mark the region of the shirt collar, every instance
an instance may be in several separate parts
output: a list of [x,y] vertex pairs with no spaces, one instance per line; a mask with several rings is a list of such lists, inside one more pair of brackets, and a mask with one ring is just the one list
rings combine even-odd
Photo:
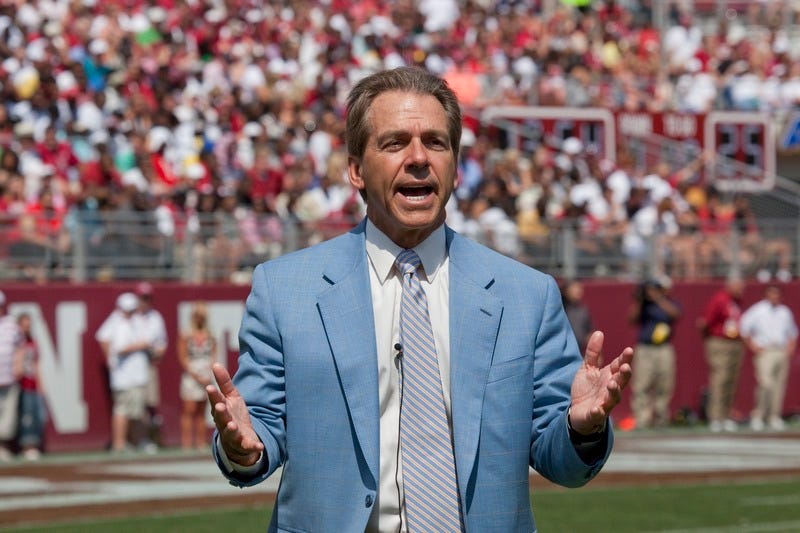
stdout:
[[[396,257],[403,249],[395,243],[373,224],[371,220],[367,219],[366,230],[366,250],[372,266],[379,280],[384,283],[392,273]],[[437,228],[421,243],[413,249],[419,256],[426,276],[429,282],[433,281],[443,264],[446,257],[446,237],[443,223]]]

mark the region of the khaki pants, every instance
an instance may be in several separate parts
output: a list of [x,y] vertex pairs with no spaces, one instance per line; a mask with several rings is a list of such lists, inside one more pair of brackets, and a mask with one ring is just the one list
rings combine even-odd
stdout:
[[150,362],[148,372],[149,377],[146,389],[146,407],[157,409],[160,404],[160,390],[159,369],[157,363]]
[[0,444],[14,439],[17,433],[18,417],[18,411],[20,392],[19,385],[16,383],[8,385],[0,386]]
[[759,351],[754,357],[754,365],[756,384],[754,399],[754,407],[751,416],[756,419],[762,419],[782,416],[783,404],[787,382],[790,357],[784,348],[772,348]]
[[660,345],[638,344],[635,348],[635,363],[636,370],[633,374],[632,383],[632,408],[635,418],[637,428],[648,427],[652,425],[661,426],[667,425],[670,420],[669,405],[673,395],[675,382],[675,354],[673,346],[669,343]]
[[729,418],[738,385],[739,376],[744,352],[744,346],[741,340],[716,337],[710,337],[705,340],[705,354],[709,369],[709,379],[708,402],[706,412],[707,418],[711,421],[721,421]]

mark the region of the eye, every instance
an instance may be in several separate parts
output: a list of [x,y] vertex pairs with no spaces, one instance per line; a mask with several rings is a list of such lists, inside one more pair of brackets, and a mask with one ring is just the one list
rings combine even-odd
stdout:
[[381,148],[388,151],[397,151],[401,149],[406,145],[405,141],[401,138],[397,137],[393,137],[388,139],[382,143]]
[[432,149],[439,150],[448,150],[449,146],[445,139],[439,136],[432,136],[426,140],[426,145]]

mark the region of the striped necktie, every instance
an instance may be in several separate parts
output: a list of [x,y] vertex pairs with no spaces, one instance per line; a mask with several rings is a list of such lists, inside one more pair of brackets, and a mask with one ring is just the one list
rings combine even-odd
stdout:
[[400,331],[402,347],[402,396],[400,434],[406,517],[410,532],[455,532],[463,530],[457,487],[452,442],[446,416],[437,356],[425,295],[416,273],[422,262],[413,250],[406,249],[398,255],[396,263],[403,277],[400,317]]

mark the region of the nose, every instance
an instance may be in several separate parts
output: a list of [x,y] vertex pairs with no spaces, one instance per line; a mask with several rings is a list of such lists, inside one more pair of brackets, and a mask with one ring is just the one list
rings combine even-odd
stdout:
[[428,156],[426,148],[420,138],[413,138],[409,144],[407,162],[407,166],[414,168],[425,168],[428,164]]

